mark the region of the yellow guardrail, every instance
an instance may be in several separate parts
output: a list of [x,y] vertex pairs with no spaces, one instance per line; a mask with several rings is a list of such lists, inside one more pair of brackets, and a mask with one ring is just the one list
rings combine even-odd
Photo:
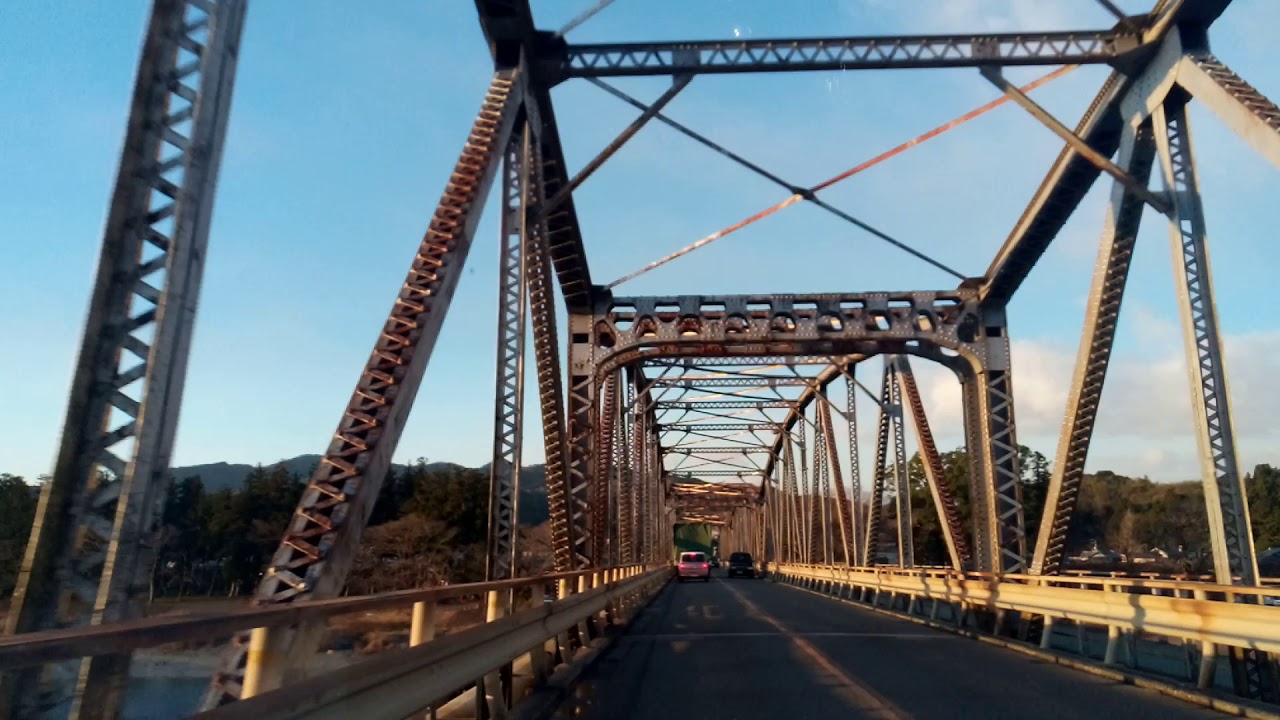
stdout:
[[1059,620],[1107,628],[1109,640],[1103,662],[1114,663],[1121,635],[1149,634],[1199,643],[1203,654],[1197,683],[1202,687],[1209,686],[1218,647],[1248,648],[1273,653],[1280,652],[1280,608],[1269,604],[1280,600],[1280,589],[1273,587],[1248,587],[1165,579],[1066,576],[1000,575],[949,570],[783,564],[773,570],[784,581],[831,592],[856,589],[877,598],[884,594],[908,599],[908,612],[922,607],[921,602],[932,603],[929,614],[936,617],[938,605],[951,606],[957,623],[961,614],[975,610],[1006,611],[1044,618],[1041,647],[1047,649],[1053,623]]
[[[671,578],[671,567],[661,567],[648,570],[623,572],[582,592],[414,647],[381,653],[370,659],[197,715],[202,719],[247,718],[258,720],[406,717],[436,707],[464,689],[526,654],[535,673],[544,676],[550,673],[548,644],[606,612],[623,619],[647,596]],[[490,686],[485,701],[491,704],[507,693]],[[476,692],[484,691],[482,679]]]
[[[332,707],[341,709],[335,717],[385,717],[385,707],[417,704],[404,715],[437,705],[464,690],[472,697],[483,691],[484,677],[518,658],[539,682],[551,674],[557,663],[569,663],[609,622],[627,619],[631,611],[671,577],[671,566],[628,565],[490,582],[472,583],[262,607],[209,614],[143,619],[106,625],[22,634],[0,638],[0,671],[86,657],[125,653],[172,643],[218,641],[247,630],[252,632],[241,700],[201,715],[213,718],[251,716],[256,720],[297,716],[303,707],[309,717],[328,717]],[[283,687],[291,633],[300,627],[321,625],[330,618],[357,613],[412,607],[409,649],[386,651],[342,669]],[[436,639],[436,606],[444,601],[475,597],[489,603],[489,622]],[[500,594],[524,589],[532,590],[532,606],[520,611],[501,610]],[[489,700],[517,697],[508,674],[489,685]],[[407,674],[412,677],[406,698],[393,698]],[[377,712],[359,710],[376,706]]]
[[1150,633],[1203,642],[1258,649],[1270,652],[1280,651],[1280,608],[1242,600],[1275,596],[1275,588],[1226,586],[1168,580],[1088,577],[1002,576],[935,571],[783,565],[779,572],[819,581],[835,581],[875,590],[976,607],[1005,610]]

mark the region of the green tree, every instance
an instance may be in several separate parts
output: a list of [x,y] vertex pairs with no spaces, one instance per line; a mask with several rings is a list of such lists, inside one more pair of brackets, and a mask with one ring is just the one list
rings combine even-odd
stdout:
[[[397,519],[405,515],[405,506],[413,494],[414,488],[413,482],[414,478],[412,471],[397,472],[393,466],[388,471],[381,487],[368,521],[368,527],[374,527]],[[418,465],[425,465],[425,459],[419,458]]]
[[457,541],[461,546],[485,541],[487,535],[488,513],[488,475],[477,469],[464,468],[450,465],[437,470],[427,470],[424,463],[420,462],[409,470],[413,483],[413,493],[405,507],[406,513],[418,513],[429,519],[436,520],[457,531]]
[[202,523],[200,511],[205,495],[203,483],[199,476],[185,478],[172,484],[166,499],[162,515],[162,524],[152,581],[154,593],[184,595],[195,580],[193,573],[196,566],[203,558],[208,530]]
[[1267,464],[1260,464],[1246,477],[1245,482],[1256,546],[1261,550],[1280,545],[1280,469]]
[[4,473],[0,477],[0,597],[8,597],[13,591],[31,531],[38,499],[38,488],[26,484],[23,477]]

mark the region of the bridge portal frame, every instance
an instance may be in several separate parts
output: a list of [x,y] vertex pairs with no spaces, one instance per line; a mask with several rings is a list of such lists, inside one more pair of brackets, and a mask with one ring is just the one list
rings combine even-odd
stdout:
[[[971,450],[975,515],[975,569],[991,572],[1022,572],[1025,566],[1026,543],[1012,395],[1008,332],[1003,307],[993,311],[983,308],[973,287],[934,292],[638,297],[613,297],[602,291],[592,313],[570,313],[570,436],[576,440],[571,452],[571,470],[577,458],[593,458],[601,413],[599,399],[608,376],[624,367],[662,358],[689,357],[825,355],[832,358],[847,355],[914,354],[937,361],[957,374],[963,390],[967,445]],[[583,475],[591,471],[580,464]]]

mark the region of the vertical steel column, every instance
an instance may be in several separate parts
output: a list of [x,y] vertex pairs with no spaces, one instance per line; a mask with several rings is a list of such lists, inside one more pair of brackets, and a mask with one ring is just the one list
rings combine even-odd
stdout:
[[[814,522],[812,530],[816,557],[820,557],[822,564],[832,564],[828,516],[830,508],[830,494],[829,477],[826,471],[827,462],[826,453],[826,439],[823,426],[818,421],[815,425],[813,449],[813,483],[815,504],[813,508]],[[819,416],[815,410],[815,420]]]
[[595,316],[590,314],[570,314],[568,421],[569,452],[568,479],[569,521],[572,527],[572,560],[574,569],[601,564],[604,537],[592,535],[592,530],[600,529],[594,517],[605,513],[605,508],[593,504],[597,499],[605,496],[599,485],[605,480],[596,473],[597,425],[599,418],[593,341]]
[[797,476],[794,443],[789,431],[783,430],[784,477],[788,487],[787,511],[786,516],[788,532],[788,562],[805,562],[801,539],[803,535],[803,509],[799,491],[799,484]]
[[908,357],[901,355],[897,356],[898,376],[904,388],[907,400],[910,405],[925,476],[938,516],[953,568],[960,570],[965,568],[971,558],[956,500],[954,489],[945,474],[940,455],[937,449]]
[[975,566],[979,571],[1015,573],[1025,569],[1026,543],[1022,504],[1022,486],[1016,436],[1009,343],[1004,308],[984,308],[981,340],[986,345],[987,353],[982,367],[972,369],[965,381],[963,396],[966,407],[966,433],[970,441],[971,468],[980,472],[975,477],[974,499],[982,503],[975,505],[975,519],[980,522],[975,532]]
[[875,565],[881,539],[881,526],[883,518],[884,493],[886,484],[887,459],[890,430],[890,415],[889,410],[891,377],[887,366],[882,378],[876,452],[876,461],[873,484],[868,513],[866,533],[863,555],[863,561],[867,566]]
[[786,505],[785,477],[781,457],[773,464],[775,479],[771,486],[772,494],[766,499],[769,504],[770,516],[769,521],[771,525],[773,544],[773,561],[778,563],[785,562],[786,531],[784,510]]
[[[1227,378],[1215,302],[1207,246],[1207,234],[1191,142],[1185,95],[1179,91],[1154,110],[1153,121],[1165,186],[1175,203],[1170,233],[1196,429],[1216,579],[1221,584],[1258,585],[1258,570],[1243,478],[1239,471]],[[1274,700],[1278,693],[1272,664],[1265,654],[1254,650],[1235,649],[1231,659],[1236,692],[1249,697]]]
[[598,566],[608,566],[614,564],[615,552],[614,535],[617,529],[616,523],[612,522],[612,506],[613,496],[610,479],[615,465],[613,452],[614,438],[618,407],[618,372],[613,372],[606,377],[603,384],[596,431],[593,474],[594,480],[590,485],[591,521],[591,534],[596,544],[593,559]]
[[[496,71],[481,109],[425,235],[325,455],[314,472],[255,596],[260,605],[333,597],[341,590],[419,387],[474,236],[487,195],[516,122],[523,94],[518,69]],[[203,706],[207,709],[239,698],[247,661],[248,633],[236,637],[216,672]],[[281,672],[262,673],[260,687],[263,692],[281,684],[282,671],[313,652],[323,628],[306,624],[294,632],[273,632],[289,656],[275,667]]]
[[849,530],[850,548],[853,554],[850,565],[861,566],[867,563],[859,541],[860,535],[862,512],[860,464],[858,441],[858,426],[856,412],[856,364],[850,363],[845,370],[846,402],[845,418],[848,425],[848,442],[850,457],[850,474],[851,506]]
[[823,400],[818,407],[820,423],[825,429],[826,454],[828,458],[829,471],[836,489],[838,522],[843,561],[844,565],[854,565],[854,559],[850,551],[853,545],[853,521],[844,484],[836,446],[834,425],[829,403]]
[[1161,158],[1164,181],[1174,200],[1176,218],[1170,225],[1171,238],[1197,434],[1217,579],[1222,583],[1257,584],[1258,574],[1243,480],[1239,471],[1225,365],[1222,350],[1206,241],[1206,231],[1193,156],[1185,101],[1172,99],[1154,112],[1157,148]]
[[499,277],[497,355],[494,440],[491,466],[486,568],[486,579],[491,581],[514,578],[518,532],[518,508],[524,389],[524,356],[526,297],[525,239],[527,234],[529,194],[531,189],[528,176],[533,160],[531,131],[526,121],[511,137],[504,156]]
[[779,453],[773,465],[776,484],[776,492],[766,500],[772,505],[771,522],[774,528],[774,555],[775,561],[781,563],[787,561],[786,550],[788,543],[787,529],[785,512],[788,506],[784,448],[779,447]]
[[912,510],[906,462],[903,406],[895,356],[885,356],[886,364],[886,372],[890,378],[889,410],[891,414],[894,452],[894,462],[893,473],[894,477],[899,559],[899,567],[914,567],[914,547]]
[[[5,625],[5,634],[123,621],[143,614],[158,514],[163,504],[191,343],[246,5],[244,0],[198,3],[158,0],[153,6],[137,72],[124,143],[102,243],[97,273],[53,476],[42,488],[36,517]],[[125,653],[54,665],[44,684],[37,680],[38,669],[12,674],[0,681],[0,713],[28,717],[72,698],[71,717],[113,717],[119,714],[130,657]]]
[[648,548],[648,563],[661,563],[666,559],[667,553],[662,538],[662,514],[664,510],[664,495],[660,459],[655,459],[655,430],[653,420],[651,395],[644,385],[644,374],[637,374],[637,390],[639,397],[636,405],[637,421],[636,439],[640,470],[640,481],[645,499],[645,509],[640,519],[644,527],[645,543]]
[[753,526],[753,542],[756,548],[753,555],[761,563],[766,562],[768,557],[768,535],[769,531],[767,522],[767,518],[765,514],[766,508],[757,505],[753,510],[752,518]]
[[[1112,187],[1111,201],[1105,221],[1087,307],[1082,336],[1068,397],[1065,422],[1060,436],[1030,571],[1034,574],[1059,574],[1070,520],[1074,512],[1108,367],[1134,248],[1145,201],[1118,181]],[[1147,121],[1137,128],[1127,124],[1123,127],[1117,163],[1144,186],[1148,183],[1155,151],[1151,122]]]
[[624,378],[623,406],[621,410],[620,423],[615,433],[615,457],[620,458],[618,463],[620,510],[621,519],[619,528],[621,558],[624,563],[636,562],[639,542],[636,536],[637,518],[637,509],[643,507],[640,495],[641,486],[636,482],[634,433],[635,417],[634,409],[636,401],[634,370],[629,367]]
[[982,412],[980,397],[982,391],[976,373],[969,373],[961,380],[962,405],[966,443],[966,452],[969,468],[969,484],[970,504],[973,526],[973,570],[984,572],[997,571],[1000,566],[999,551],[994,539],[999,535],[990,499],[991,491],[987,483],[986,466],[987,453],[983,450],[985,421]]
[[633,484],[638,490],[640,502],[637,523],[642,547],[641,558],[646,563],[657,562],[656,547],[655,484],[649,474],[646,435],[647,402],[650,395],[643,389],[644,375],[638,367],[633,369],[628,386],[631,398],[628,403],[631,416],[630,454],[633,471]]
[[556,572],[566,572],[582,566],[574,559],[573,548],[577,540],[573,518],[572,496],[567,463],[565,402],[560,357],[547,224],[541,209],[546,200],[544,182],[546,159],[539,141],[534,150],[536,172],[532,175],[533,193],[529,214],[537,217],[537,221],[530,221],[531,234],[526,245],[528,255],[526,263],[532,331],[544,442],[545,468],[555,565]]
[[818,556],[818,513],[817,499],[818,487],[816,475],[811,472],[809,460],[808,428],[802,413],[799,424],[800,432],[798,443],[799,449],[800,476],[803,508],[805,555],[806,563],[815,563]]

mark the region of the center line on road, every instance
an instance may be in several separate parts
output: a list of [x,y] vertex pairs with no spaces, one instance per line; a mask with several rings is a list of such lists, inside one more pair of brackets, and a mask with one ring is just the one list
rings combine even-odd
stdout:
[[625,636],[625,639],[663,640],[668,639],[697,639],[771,637],[829,637],[852,638],[886,638],[935,641],[963,639],[958,636],[937,634],[907,633],[845,632],[823,632],[760,631],[756,632],[718,632],[696,633],[669,633],[649,634],[635,633]]
[[784,624],[746,598],[741,592],[726,583],[725,588],[753,614],[776,628],[781,634],[786,635],[797,649],[840,683],[839,689],[848,695],[848,699],[857,704],[858,708],[867,713],[865,717],[884,718],[894,720],[908,720],[911,716],[875,691],[837,666],[825,655],[804,638],[793,632]]

